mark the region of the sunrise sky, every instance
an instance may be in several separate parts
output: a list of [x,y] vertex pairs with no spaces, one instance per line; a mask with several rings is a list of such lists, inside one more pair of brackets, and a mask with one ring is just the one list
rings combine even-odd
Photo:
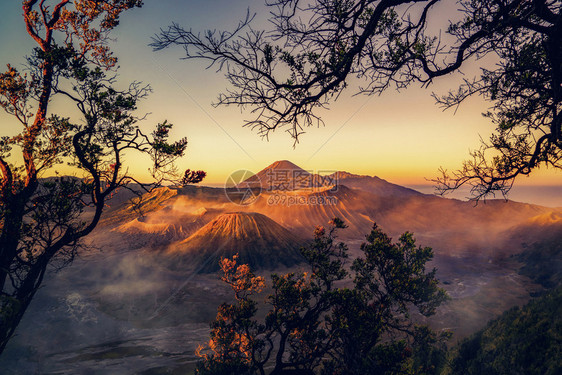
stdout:
[[[113,48],[120,61],[120,82],[125,83],[134,80],[150,83],[154,91],[140,106],[140,112],[151,113],[143,124],[146,129],[165,119],[175,124],[174,137],[189,137],[188,155],[180,163],[180,168],[202,169],[208,172],[207,183],[222,184],[231,172],[244,168],[256,172],[276,160],[287,159],[308,170],[344,170],[360,174],[375,175],[401,185],[425,184],[427,178],[434,178],[440,165],[451,170],[459,166],[470,150],[479,146],[479,137],[487,139],[492,129],[490,122],[480,115],[488,107],[480,98],[472,98],[455,113],[451,110],[444,112],[435,105],[430,92],[445,93],[456,86],[459,76],[442,79],[427,90],[414,86],[400,93],[390,90],[380,97],[352,96],[353,90],[348,90],[329,110],[322,113],[326,127],[308,129],[294,149],[292,139],[282,130],[272,134],[268,141],[260,138],[255,131],[242,127],[243,120],[252,116],[236,107],[213,108],[211,103],[228,84],[224,76],[213,69],[205,70],[205,62],[179,60],[183,55],[181,48],[169,49],[155,53],[149,46],[151,36],[174,21],[194,30],[215,29],[231,29],[245,14],[247,7],[258,13],[258,26],[266,15],[261,1],[146,0],[143,8],[127,12],[113,35],[115,42]],[[21,69],[24,57],[34,45],[25,31],[21,15],[21,1],[3,1],[0,6],[0,65],[9,63]],[[535,172],[532,177],[518,180],[520,185],[560,185],[562,173],[547,170]],[[130,170],[142,178],[146,173],[148,161],[130,156]],[[2,112],[0,135],[13,134],[14,123]],[[54,108],[60,113],[69,112],[69,104],[56,101]],[[449,14],[446,8],[440,16]]]

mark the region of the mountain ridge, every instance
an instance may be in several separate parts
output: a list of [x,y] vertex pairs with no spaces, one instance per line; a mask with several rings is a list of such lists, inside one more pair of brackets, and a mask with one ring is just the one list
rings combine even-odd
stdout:
[[240,187],[247,186],[254,187],[259,184],[264,191],[292,191],[306,189],[312,189],[324,187],[337,187],[337,185],[345,185],[351,188],[357,188],[378,194],[392,196],[400,196],[423,195],[415,190],[391,183],[377,176],[360,175],[345,171],[338,171],[328,174],[310,173],[313,171],[308,171],[288,160],[280,160],[272,163],[241,183]]
[[[562,211],[531,204],[500,200],[488,200],[476,206],[471,202],[428,195],[398,185],[392,184],[375,176],[360,176],[346,173],[335,189],[263,190],[257,200],[249,205],[239,205],[230,200],[224,189],[190,185],[179,188],[168,188],[146,198],[146,223],[171,223],[186,230],[188,221],[193,222],[189,230],[189,236],[222,214],[239,211],[260,213],[300,237],[309,238],[316,225],[324,225],[335,216],[345,221],[349,228],[340,232],[340,238],[348,240],[362,240],[375,222],[390,235],[396,237],[407,230],[414,233],[418,240],[442,253],[457,256],[469,254],[491,256],[513,254],[520,250],[523,240],[512,234],[522,231],[518,228],[532,218],[554,212],[562,216]],[[290,167],[302,174],[303,169],[288,161],[278,161],[261,171],[263,176],[271,168],[283,168]],[[125,207],[122,217],[130,221],[134,212]],[[543,231],[524,231],[531,234],[530,238],[540,238]],[[207,212],[199,222],[194,214],[198,209]],[[542,220],[551,220],[559,216],[545,216]],[[551,232],[551,227],[544,227],[545,232]],[[536,223],[530,222],[531,226],[539,228]],[[171,238],[163,234],[162,239]]]

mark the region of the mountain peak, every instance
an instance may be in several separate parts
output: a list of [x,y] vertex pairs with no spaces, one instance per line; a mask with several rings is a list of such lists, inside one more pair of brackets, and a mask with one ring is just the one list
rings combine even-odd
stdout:
[[249,186],[260,185],[262,189],[269,191],[279,190],[286,191],[296,190],[309,186],[313,180],[313,175],[295,164],[288,160],[281,160],[273,163],[253,176],[243,182]]
[[305,170],[288,160],[278,160],[280,161],[276,161],[267,167],[263,169],[260,173],[265,171],[272,170],[294,170],[306,172]]

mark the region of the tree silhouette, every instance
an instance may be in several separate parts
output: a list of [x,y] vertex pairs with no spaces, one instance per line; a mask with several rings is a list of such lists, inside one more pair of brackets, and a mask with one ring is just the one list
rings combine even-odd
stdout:
[[[267,314],[263,320],[257,317],[259,303],[251,297],[265,288],[265,279],[254,275],[247,265],[236,265],[236,258],[221,260],[222,278],[233,290],[236,302],[221,304],[215,321],[211,325],[211,338],[208,345],[199,349],[198,354],[202,359],[198,368],[199,374],[316,374],[416,373],[421,374],[436,373],[444,358],[444,347],[439,347],[440,343],[448,337],[448,333],[437,334],[424,326],[418,326],[413,323],[410,313],[414,306],[423,316],[430,316],[446,298],[445,292],[439,288],[434,270],[426,272],[425,263],[432,258],[432,249],[417,247],[411,233],[404,233],[396,244],[375,225],[361,247],[364,256],[354,260],[350,273],[345,266],[348,246],[336,240],[336,230],[346,226],[337,218],[331,221],[329,229],[317,228],[312,244],[301,251],[307,262],[307,271],[271,275],[271,292],[266,299]],[[351,281],[352,287],[345,286]]]
[[[157,184],[175,174],[174,161],[184,153],[187,145],[186,138],[176,142],[168,142],[169,123],[160,123],[152,134],[144,135],[137,125],[138,118],[133,115],[137,102],[148,94],[150,87],[134,83],[124,90],[116,90],[114,72],[117,60],[108,47],[109,33],[118,24],[121,12],[141,6],[141,0],[60,0],[52,4],[44,0],[31,0],[22,2],[23,15],[27,33],[38,45],[27,59],[27,74],[22,74],[11,65],[0,76],[0,106],[16,120],[10,126],[14,134],[0,139],[0,354],[4,349],[42,282],[49,264],[63,266],[72,261],[81,245],[81,239],[92,231],[98,224],[107,201],[120,188],[135,180],[127,174],[123,159],[125,152],[137,151],[150,155],[153,162],[151,170]],[[67,98],[76,105],[81,116],[80,122],[51,112],[50,105],[54,95]],[[71,164],[80,175],[76,177],[46,177],[64,162]]]
[[275,129],[284,127],[297,140],[306,127],[323,123],[316,110],[326,106],[347,88],[352,78],[359,77],[364,83],[358,91],[369,95],[378,94],[391,87],[404,88],[415,82],[426,87],[436,79],[456,71],[470,61],[481,61],[484,56],[499,62],[495,66],[483,67],[481,75],[473,79],[467,78],[458,90],[442,97],[435,95],[438,102],[447,108],[455,107],[471,95],[481,95],[492,103],[492,109],[486,114],[496,126],[495,134],[456,172],[449,174],[445,171],[437,181],[442,193],[468,183],[476,199],[497,192],[508,193],[516,176],[528,174],[539,165],[561,168],[562,144],[561,116],[562,82],[562,19],[560,2],[552,0],[460,0],[458,13],[446,29],[431,33],[443,18],[436,10],[439,0],[331,0],[325,1],[265,0],[270,12],[271,30],[256,30],[251,27],[252,16],[248,13],[235,30],[228,32],[209,31],[200,34],[174,24],[163,30],[154,38],[153,47],[158,50],[174,45],[183,46],[188,59],[205,59],[214,67],[225,72],[232,88],[219,95],[218,104],[248,106],[256,116],[246,123],[264,135]]

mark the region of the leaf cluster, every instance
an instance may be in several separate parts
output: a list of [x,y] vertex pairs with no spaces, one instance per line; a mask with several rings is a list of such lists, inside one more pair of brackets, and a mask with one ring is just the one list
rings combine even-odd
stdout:
[[[144,134],[137,123],[141,118],[135,115],[138,104],[150,91],[150,87],[134,82],[124,89],[117,88],[116,60],[108,47],[109,32],[118,25],[121,13],[142,5],[140,0],[56,0],[28,0],[22,2],[23,18],[27,33],[37,43],[27,60],[27,74],[22,74],[10,64],[0,76],[0,107],[15,119],[8,131],[13,136],[0,137],[0,353],[4,350],[43,280],[48,266],[62,267],[72,261],[83,244],[82,239],[97,227],[108,201],[119,188],[128,188],[130,182],[137,182],[128,172],[125,160],[133,151],[152,157],[151,173],[155,179],[151,184],[137,184],[146,192],[162,183],[180,177],[174,165],[175,161],[184,154],[187,144],[186,138],[172,143],[168,138],[172,125],[165,122],[158,125],[152,134]],[[51,104],[54,97],[64,99],[79,110],[77,117],[52,112]],[[57,169],[65,164],[71,165],[74,177],[58,177]],[[199,173],[197,182],[202,180],[204,173]]]
[[270,369],[273,375],[295,372],[306,374],[422,373],[436,373],[444,361],[442,341],[450,337],[448,333],[437,334],[426,327],[415,325],[409,312],[414,308],[428,317],[446,298],[445,292],[439,288],[434,269],[426,273],[425,264],[432,256],[431,248],[416,247],[412,236],[406,232],[395,245],[375,224],[362,247],[364,256],[356,259],[350,269],[346,267],[347,245],[336,240],[336,231],[346,227],[342,220],[336,218],[331,221],[329,229],[317,227],[312,244],[301,250],[309,270],[271,275],[271,293],[265,298],[265,306],[268,310],[263,321],[257,317],[258,302],[249,297],[263,287],[263,277],[258,281],[245,265],[234,267],[235,259],[222,261],[223,279],[232,287],[236,298],[235,304],[222,304],[212,326],[211,339],[207,347],[201,347],[198,353],[202,359],[198,368],[200,374],[217,374],[242,369],[242,373],[263,374]]

